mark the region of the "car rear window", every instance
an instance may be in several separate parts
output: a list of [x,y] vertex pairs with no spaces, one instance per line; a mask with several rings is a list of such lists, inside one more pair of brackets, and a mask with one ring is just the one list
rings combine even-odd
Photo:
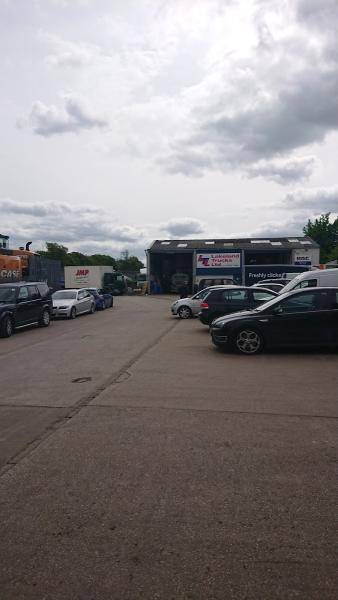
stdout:
[[37,285],[37,286],[39,290],[41,297],[43,297],[43,298],[49,295],[50,294],[50,290],[48,285],[44,283],[41,283]]
[[220,292],[220,296],[223,301],[228,302],[243,302],[247,301],[248,297],[248,291],[246,290],[241,289],[237,290],[233,289],[234,290],[224,290]]
[[259,302],[267,301],[270,300],[275,297],[275,295],[263,290],[259,291],[260,290],[254,290],[253,293],[253,297],[254,301]]

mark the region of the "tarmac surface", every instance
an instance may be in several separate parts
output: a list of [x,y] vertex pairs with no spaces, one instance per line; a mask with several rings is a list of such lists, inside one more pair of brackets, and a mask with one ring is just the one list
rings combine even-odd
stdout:
[[53,322],[49,329],[22,330],[8,340],[0,339],[0,600],[273,600],[277,599],[332,600],[337,598],[335,513],[336,495],[338,352],[277,352],[249,357],[214,350],[206,328],[196,320],[181,321],[169,315],[169,297],[125,297],[115,299],[115,308],[69,321]]

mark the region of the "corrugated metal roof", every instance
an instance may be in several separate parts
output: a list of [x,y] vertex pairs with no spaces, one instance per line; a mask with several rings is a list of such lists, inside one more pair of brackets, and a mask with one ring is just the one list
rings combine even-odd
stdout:
[[298,248],[319,248],[319,245],[309,237],[305,236],[301,237],[289,237],[277,238],[273,237],[269,238],[242,238],[220,239],[176,239],[156,240],[150,245],[149,252],[167,252],[199,250],[205,249],[210,251],[215,250],[219,250],[229,248],[260,251],[272,251],[279,252],[282,250],[290,250]]

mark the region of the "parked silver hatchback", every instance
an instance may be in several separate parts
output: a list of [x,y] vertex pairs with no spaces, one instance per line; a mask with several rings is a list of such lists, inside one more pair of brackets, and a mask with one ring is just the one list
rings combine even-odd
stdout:
[[85,289],[66,289],[57,291],[52,295],[53,307],[53,311],[52,313],[53,317],[64,317],[72,319],[76,318],[77,315],[85,313],[91,313],[95,312],[95,298]]
[[197,293],[190,297],[179,299],[172,303],[171,307],[171,311],[172,315],[178,315],[182,319],[188,319],[194,316],[197,316],[200,311],[200,306],[204,299],[207,294],[211,291],[215,289],[221,289],[224,287],[229,287],[226,285],[218,285],[216,286],[212,286],[205,288]]

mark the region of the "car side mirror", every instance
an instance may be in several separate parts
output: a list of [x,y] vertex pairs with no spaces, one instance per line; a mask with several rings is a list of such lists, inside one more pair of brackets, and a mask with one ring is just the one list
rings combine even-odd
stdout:
[[273,314],[277,316],[281,315],[283,312],[282,308],[279,306],[278,306],[273,309]]

